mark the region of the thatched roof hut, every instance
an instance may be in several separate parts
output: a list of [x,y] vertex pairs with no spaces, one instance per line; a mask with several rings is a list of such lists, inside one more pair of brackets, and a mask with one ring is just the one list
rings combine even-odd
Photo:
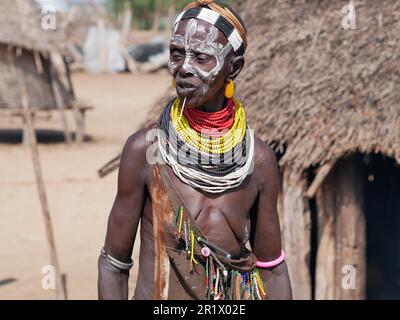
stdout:
[[400,77],[398,72],[400,36],[398,32],[400,3],[395,1],[355,1],[357,30],[343,30],[341,10],[350,1],[239,1],[244,20],[249,22],[250,48],[247,53],[248,65],[240,79],[239,93],[245,100],[254,127],[264,139],[277,147],[286,148],[281,164],[290,164],[302,169],[337,159],[345,154],[356,151],[367,152],[380,152],[394,158],[400,163],[400,91],[394,88]]
[[[61,80],[52,61],[53,55],[64,56],[68,54],[65,33],[61,23],[55,19],[55,29],[46,30],[43,26],[43,22],[49,12],[43,12],[35,0],[1,0],[0,5],[0,110],[13,110],[22,108],[21,93],[21,78],[27,85],[30,108],[34,110],[52,110],[57,109],[61,111],[62,119],[66,140],[70,141],[66,119],[63,109],[76,108],[75,99],[67,63],[62,64],[68,79]],[[77,118],[79,123],[83,123],[83,118],[81,110],[76,110]],[[79,136],[83,135],[79,131]]]
[[[400,212],[399,202],[395,200],[395,190],[400,184],[396,162],[400,164],[400,91],[395,87],[400,81],[399,65],[400,61],[399,1],[334,1],[322,0],[273,1],[269,0],[247,1],[238,0],[238,5],[243,18],[248,25],[250,47],[247,53],[247,65],[238,82],[238,94],[246,104],[251,123],[258,135],[273,146],[279,155],[283,181],[280,208],[285,247],[288,252],[288,261],[292,277],[295,297],[302,298],[338,299],[343,298],[394,297],[387,293],[391,280],[382,278],[381,294],[375,291],[374,273],[388,274],[395,254],[382,256],[381,265],[374,270],[374,260],[373,245],[385,232],[386,225],[370,226],[378,214],[383,218],[394,211]],[[348,265],[357,271],[356,290],[345,290],[342,285],[344,274],[343,267]],[[349,3],[354,5],[356,29],[348,29],[346,23],[350,10]],[[376,202],[384,198],[388,204],[375,213],[372,208]],[[383,197],[378,185],[387,187]],[[398,234],[400,224],[393,220]]]
[[[32,108],[51,109],[56,107],[55,97],[51,86],[50,75],[50,52],[66,53],[66,49],[62,45],[65,39],[62,30],[57,29],[53,30],[44,30],[42,27],[43,16],[37,3],[32,0],[5,0],[0,2],[0,76],[2,81],[0,81],[0,108],[21,108],[20,89],[19,83],[21,70],[25,76],[26,82],[29,83],[28,91]],[[62,91],[65,104],[69,104],[71,99],[64,86],[60,85]]]
[[42,22],[44,17],[41,13],[40,6],[33,0],[2,0],[0,3],[0,43],[9,44],[31,50],[44,51],[54,51],[61,52],[67,50],[64,48],[65,36],[64,32],[60,27],[53,30],[46,30],[42,28]]

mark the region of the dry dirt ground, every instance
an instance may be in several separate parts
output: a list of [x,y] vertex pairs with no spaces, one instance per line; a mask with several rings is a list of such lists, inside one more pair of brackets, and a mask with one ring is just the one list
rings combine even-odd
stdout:
[[[91,139],[82,145],[68,145],[59,142],[61,125],[57,114],[49,121],[37,120],[36,127],[42,129],[39,133],[39,148],[60,265],[67,278],[68,299],[97,299],[97,259],[105,237],[107,218],[115,196],[117,175],[116,171],[102,180],[97,175],[97,170],[110,159],[119,153],[127,137],[136,130],[154,103],[165,91],[171,82],[166,73],[147,75],[98,75],[76,74],[73,80],[78,97],[88,100],[96,108],[88,114],[86,135]],[[34,177],[29,149],[18,143],[21,136],[19,119],[10,120],[2,118],[0,122],[0,238],[0,299],[53,299],[55,295],[54,290],[44,290],[41,285],[43,276],[41,272],[43,266],[50,264],[43,220]],[[133,270],[130,285],[130,297],[132,297],[137,269],[137,263]],[[134,255],[136,262],[140,243],[136,242]]]

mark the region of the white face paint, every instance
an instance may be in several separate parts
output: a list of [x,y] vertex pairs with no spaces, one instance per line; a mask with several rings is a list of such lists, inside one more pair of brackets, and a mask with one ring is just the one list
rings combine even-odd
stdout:
[[[232,47],[229,42],[225,45],[221,44],[217,40],[219,30],[212,25],[209,30],[202,24],[198,24],[198,20],[194,19],[190,19],[187,25],[185,35],[177,34],[178,23],[175,27],[171,39],[170,44],[185,50],[185,59],[182,68],[185,68],[186,72],[191,74],[195,77],[199,77],[203,80],[204,84],[202,88],[202,94],[205,95],[221,70],[224,66],[225,60]],[[215,58],[216,64],[211,70],[207,71],[202,69],[195,59],[197,54],[205,54]],[[179,64],[170,59],[169,64],[169,68],[172,75],[176,73]],[[205,41],[198,38],[198,34],[203,34],[207,34]]]

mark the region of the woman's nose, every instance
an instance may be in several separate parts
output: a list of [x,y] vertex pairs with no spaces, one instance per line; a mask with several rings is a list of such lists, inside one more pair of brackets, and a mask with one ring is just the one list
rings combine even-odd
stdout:
[[187,77],[194,76],[196,72],[194,67],[191,62],[191,58],[190,57],[186,57],[181,67],[180,66],[178,73],[179,71],[180,76],[185,77]]

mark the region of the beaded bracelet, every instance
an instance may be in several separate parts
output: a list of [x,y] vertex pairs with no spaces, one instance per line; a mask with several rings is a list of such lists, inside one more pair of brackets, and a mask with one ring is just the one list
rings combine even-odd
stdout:
[[285,259],[286,255],[284,251],[282,249],[281,254],[277,259],[276,259],[272,261],[266,262],[261,261],[257,261],[256,266],[259,268],[271,268],[276,266],[282,263]]

